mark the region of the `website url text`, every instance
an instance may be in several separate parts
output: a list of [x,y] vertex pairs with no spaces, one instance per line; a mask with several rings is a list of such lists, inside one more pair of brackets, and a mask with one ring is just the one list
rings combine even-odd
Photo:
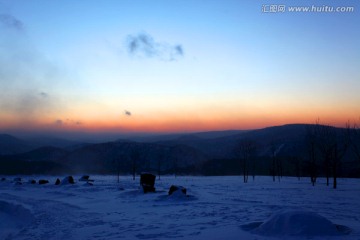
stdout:
[[279,13],[292,12],[317,13],[348,13],[353,12],[355,11],[354,7],[350,6],[337,6],[339,7],[323,5],[319,6],[311,5],[313,6],[291,6],[276,4],[270,4],[268,5],[262,5],[262,12],[265,13]]

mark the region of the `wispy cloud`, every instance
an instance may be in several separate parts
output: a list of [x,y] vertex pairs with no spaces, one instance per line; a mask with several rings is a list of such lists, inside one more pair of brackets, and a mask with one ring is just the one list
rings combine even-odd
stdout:
[[64,120],[60,118],[58,120],[57,118],[54,122],[55,125],[60,127],[63,126],[69,126],[78,125],[76,126],[82,125],[82,122],[77,120],[70,119],[66,119]]
[[45,58],[37,49],[26,33],[23,22],[19,20],[14,16],[7,14],[0,14],[0,87],[1,91],[0,98],[0,116],[5,115],[15,116],[18,121],[23,123],[32,122],[52,112],[56,112],[61,104],[55,90],[54,81],[59,82],[62,76],[58,71],[57,67]]
[[44,92],[40,92],[39,95],[44,98],[47,98],[48,96],[48,94]]
[[24,29],[24,25],[23,22],[13,16],[9,14],[0,14],[0,25],[4,27],[11,28],[19,30],[23,30]]
[[124,114],[127,116],[131,116],[132,115],[130,111],[126,110],[125,109]]
[[30,89],[26,90],[20,90],[18,91],[14,90],[8,91],[0,95],[0,117],[1,113],[5,113],[13,115],[21,122],[30,122],[38,117],[51,111],[55,104],[55,100],[48,94],[44,92],[38,92],[35,90]]
[[150,35],[146,33],[142,33],[135,35],[129,35],[127,38],[127,50],[132,56],[152,58],[155,58],[166,61],[172,61],[178,59],[184,55],[184,51],[182,45],[178,44],[177,45],[173,45],[166,43],[162,42],[158,42]]
[[55,125],[62,126],[63,125],[63,121],[60,119],[56,119],[58,120],[55,120],[54,124],[55,122]]

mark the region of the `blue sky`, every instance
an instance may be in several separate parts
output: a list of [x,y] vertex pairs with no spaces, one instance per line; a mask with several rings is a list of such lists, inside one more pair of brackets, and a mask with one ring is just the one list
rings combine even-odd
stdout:
[[[12,0],[0,2],[0,44],[0,64],[0,85],[7,91],[1,98],[1,129],[13,128],[66,129],[128,131],[185,131],[252,128],[296,122],[312,123],[318,118],[329,124],[342,125],[348,120],[357,120],[360,115],[360,72],[360,29],[358,25],[360,18],[358,1],[316,1],[300,0],[286,1],[286,6],[354,6],[354,13],[261,13],[263,4],[278,4],[274,2],[257,0],[233,1],[58,1]],[[137,46],[134,52],[130,50],[131,42]]]

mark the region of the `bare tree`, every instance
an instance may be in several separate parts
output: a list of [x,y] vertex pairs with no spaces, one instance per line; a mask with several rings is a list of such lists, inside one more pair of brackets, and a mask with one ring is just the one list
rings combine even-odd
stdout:
[[327,185],[329,185],[329,179],[332,174],[333,180],[333,189],[337,188],[337,183],[338,171],[341,164],[341,161],[346,152],[349,145],[349,138],[346,129],[342,131],[339,135],[337,131],[334,127],[327,125],[320,125],[319,122],[316,125],[318,137],[318,145],[321,152],[323,156],[325,167],[325,172],[327,181]]
[[299,181],[301,178],[301,173],[302,163],[301,159],[302,161],[301,157],[296,156],[292,156],[291,158],[291,162],[295,165],[295,174]]
[[273,182],[275,182],[276,178],[276,148],[274,142],[271,142],[271,148],[270,146],[271,156],[271,161],[272,163],[270,169],[271,174],[273,178]]
[[117,182],[120,183],[120,176],[121,166],[122,168],[121,164],[122,156],[119,156],[121,157],[117,157],[115,160],[115,164],[114,162],[117,174]]
[[329,181],[331,173],[331,160],[333,152],[333,147],[335,144],[336,134],[334,128],[330,126],[326,125],[321,125],[319,120],[317,120],[316,123],[315,127],[317,143],[318,149],[320,150],[323,160],[325,172],[327,186],[329,186]]
[[255,181],[255,178],[257,165],[256,162],[257,164],[256,157],[256,152],[258,148],[258,145],[255,143],[253,155],[251,161],[251,168],[253,169],[251,169],[253,181]]
[[352,126],[350,126],[350,123],[347,123],[346,127],[347,129],[351,148],[359,161],[360,163],[360,125],[356,123]]
[[177,177],[178,167],[178,157],[179,156],[175,155],[173,161],[173,167],[174,177],[176,178]]
[[[240,156],[241,166],[242,164],[243,175],[243,179],[244,183],[247,183],[248,181],[249,169],[249,163],[251,159],[254,155],[256,150],[256,145],[254,141],[250,139],[244,139],[240,141],[239,140],[238,146],[236,150],[238,156]],[[254,161],[254,159],[251,160]]]
[[283,169],[282,158],[277,156],[276,157],[276,164],[278,175],[278,180],[280,183],[280,180],[283,176]]
[[165,158],[165,155],[164,150],[160,150],[160,152],[158,156],[157,163],[158,181],[159,179],[160,181],[161,169],[162,163]]
[[338,137],[337,135],[335,146],[334,144],[333,155],[332,167],[333,173],[333,188],[336,189],[337,187],[337,183],[338,171],[341,164],[343,158],[350,144],[350,138],[348,134],[349,131],[348,131],[346,127],[344,131],[344,128],[340,133]]
[[314,125],[308,125],[306,131],[306,144],[308,155],[308,169],[312,186],[315,186],[316,181],[318,172],[317,168],[316,155],[316,140],[317,142],[316,135],[316,129]]
[[352,127],[348,121],[346,127],[348,134],[347,134],[349,138],[349,147],[355,155],[358,161],[358,164],[360,164],[360,122],[358,123],[354,123]]
[[133,181],[134,180],[135,180],[136,173],[137,169],[137,164],[140,158],[140,155],[138,149],[134,148],[131,151],[132,168]]

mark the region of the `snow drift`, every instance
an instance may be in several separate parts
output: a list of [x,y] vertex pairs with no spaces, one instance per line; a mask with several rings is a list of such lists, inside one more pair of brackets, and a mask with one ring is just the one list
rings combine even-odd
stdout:
[[[96,183],[91,187],[80,181],[70,185],[58,186],[53,184],[57,178],[63,179],[59,176],[22,176],[24,184],[29,179],[48,179],[51,184],[25,184],[13,186],[11,176],[5,176],[9,181],[0,181],[0,239],[26,240],[31,239],[45,240],[52,239],[63,239],[76,240],[99,239],[107,240],[120,239],[136,240],[149,239],[223,240],[254,239],[262,240],[279,239],[306,239],[321,240],[325,239],[338,240],[360,240],[359,212],[360,206],[360,179],[339,179],[340,188],[335,191],[326,186],[325,179],[320,178],[315,188],[305,179],[283,177],[280,183],[273,183],[271,177],[256,177],[255,181],[244,184],[239,176],[224,177],[164,176],[156,184],[157,192],[144,194],[138,181],[134,181],[131,176],[121,176],[119,183],[117,176],[98,175],[93,177]],[[171,185],[187,187],[187,196],[178,190],[169,196],[168,191]],[[330,220],[330,222],[314,213],[284,211],[284,209],[294,210],[303,209],[315,211]],[[351,229],[348,235],[343,235],[345,229]],[[270,212],[276,214],[269,219]],[[308,222],[312,226],[302,226]],[[76,180],[82,176],[73,176]],[[247,223],[247,228],[242,227]],[[349,227],[345,228],[337,224]]]
[[18,232],[23,228],[31,223],[34,219],[32,213],[21,205],[11,203],[4,201],[0,201],[0,239],[7,239]]
[[252,232],[258,234],[268,236],[334,236],[343,235],[348,233],[348,229],[343,226],[333,224],[331,221],[320,215],[314,212],[301,210],[283,210],[274,214],[268,219],[253,230]]

